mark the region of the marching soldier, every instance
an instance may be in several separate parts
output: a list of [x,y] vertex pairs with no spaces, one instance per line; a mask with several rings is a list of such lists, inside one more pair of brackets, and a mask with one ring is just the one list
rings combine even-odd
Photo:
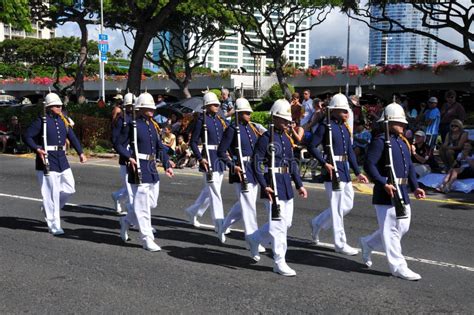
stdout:
[[411,217],[410,199],[408,193],[410,187],[417,199],[424,198],[425,194],[424,190],[418,187],[415,171],[411,161],[410,152],[410,145],[403,135],[404,129],[408,123],[403,109],[399,104],[393,103],[386,107],[379,122],[383,121],[386,126],[386,133],[378,136],[370,143],[364,167],[368,175],[374,182],[374,189],[372,202],[375,206],[379,229],[370,235],[360,238],[360,243],[362,250],[362,257],[364,262],[369,268],[372,264],[371,257],[372,250],[384,250],[387,258],[392,275],[408,280],[418,280],[422,277],[408,268],[407,263],[402,253],[401,240],[409,228]]
[[257,141],[253,157],[255,169],[255,175],[262,189],[262,196],[267,199],[265,203],[269,213],[269,221],[252,234],[247,237],[250,247],[252,258],[257,261],[260,259],[258,249],[259,244],[267,245],[271,244],[274,257],[274,266],[273,271],[285,276],[295,276],[296,272],[287,265],[285,258],[287,247],[287,229],[291,226],[294,206],[293,201],[294,196],[291,184],[292,179],[300,196],[307,199],[307,192],[303,185],[299,172],[298,166],[294,158],[292,144],[288,131],[291,120],[291,107],[288,101],[281,99],[274,102],[271,109],[272,121],[269,132],[265,132]]
[[[185,212],[188,217],[191,224],[198,227],[197,215],[202,216],[208,207],[211,206],[211,214],[219,240],[223,243],[225,242],[225,230],[222,229],[223,225],[224,215],[221,193],[221,186],[226,166],[224,162],[219,160],[217,154],[218,146],[222,139],[224,132],[227,128],[227,124],[223,118],[218,115],[220,103],[216,95],[212,92],[208,92],[203,96],[204,106],[204,112],[197,120],[193,130],[190,145],[193,152],[200,164],[199,169],[204,175],[204,187],[194,204],[187,208]],[[202,153],[198,148],[198,143],[201,138],[203,145]]]
[[[218,157],[230,168],[229,181],[234,184],[238,200],[233,206],[223,222],[223,230],[225,230],[240,219],[243,219],[246,238],[258,230],[256,211],[256,204],[258,189],[257,181],[252,168],[251,159],[255,145],[260,133],[250,120],[253,111],[247,99],[243,98],[238,98],[235,104],[236,120],[234,125],[230,125],[225,132],[222,140],[218,148]],[[230,152],[232,159],[229,158],[227,154],[228,150]],[[261,252],[266,250],[262,247],[260,247]]]
[[[136,108],[138,111],[138,118],[132,117],[132,126],[129,125],[121,131],[120,139],[116,143],[115,150],[127,161],[128,167],[128,181],[131,185],[131,194],[130,198],[133,211],[128,212],[126,216],[120,219],[121,228],[120,233],[122,240],[128,241],[128,230],[131,225],[137,223],[140,232],[143,248],[149,251],[160,251],[161,249],[154,241],[153,229],[151,225],[151,209],[157,206],[159,191],[159,177],[156,164],[157,159],[161,160],[167,176],[172,177],[173,171],[169,163],[169,158],[161,141],[159,133],[160,129],[158,125],[153,119],[155,104],[152,95],[146,92],[140,95],[136,101]],[[127,148],[130,144],[130,150]]]
[[[347,122],[350,109],[346,95],[339,93],[332,98],[330,104],[327,109],[328,112],[325,124],[320,124],[314,134],[311,143],[308,147],[308,151],[324,166],[324,182],[325,188],[330,200],[330,207],[314,218],[310,221],[312,240],[316,245],[319,241],[319,234],[321,229],[327,230],[332,226],[336,253],[337,252],[347,255],[356,255],[358,251],[347,244],[346,236],[344,228],[343,218],[352,210],[354,196],[349,167],[351,167],[360,182],[367,183],[368,181],[365,175],[361,174],[359,168],[356,157],[351,144],[351,130]],[[325,148],[325,158],[317,148],[322,143]]]
[[46,216],[45,220],[51,233],[56,236],[64,234],[60,220],[60,211],[64,206],[69,198],[75,191],[75,184],[73,175],[66,157],[66,139],[68,139],[80,157],[80,162],[84,163],[88,160],[83,153],[80,143],[73,131],[68,120],[62,113],[62,109],[63,103],[57,94],[53,93],[49,93],[45,98],[43,117],[37,119],[30,125],[25,134],[24,139],[25,143],[36,153],[36,164],[37,178],[41,187],[41,192],[43,199],[43,204],[42,208]]
[[[124,97],[124,109],[119,113],[114,116],[112,122],[112,143],[116,146],[116,142],[119,140],[122,129],[127,127],[131,121],[131,117],[133,109],[133,104],[136,97],[131,93],[127,93]],[[120,175],[122,186],[120,189],[112,193],[112,198],[114,202],[115,209],[118,214],[125,214],[123,210],[121,205],[122,201],[125,201],[127,205],[127,211],[129,207],[130,209],[129,194],[131,190],[130,184],[128,182],[128,177],[126,163],[126,159],[120,155],[119,159],[120,171]]]

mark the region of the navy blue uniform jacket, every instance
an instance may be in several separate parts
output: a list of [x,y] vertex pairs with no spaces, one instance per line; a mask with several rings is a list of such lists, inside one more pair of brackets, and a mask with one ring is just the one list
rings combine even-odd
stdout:
[[[355,154],[352,147],[350,134],[347,128],[344,124],[340,124],[331,119],[333,152],[337,156],[347,155],[349,164],[344,161],[336,161],[336,165],[339,173],[340,180],[343,182],[350,182],[351,180],[349,166],[353,169],[355,175],[359,175],[360,171]],[[328,153],[326,147],[328,127],[325,123],[321,123],[316,130],[308,147],[308,151],[323,165],[327,163],[327,159]],[[324,172],[323,180],[327,182],[331,181],[330,176],[327,172]],[[325,156],[322,155],[321,151],[316,148],[322,143],[325,151]],[[324,166],[323,170],[325,170]]]
[[[225,127],[228,124],[223,120],[219,119],[217,115],[206,113],[206,122],[208,130],[208,144],[216,147],[216,149],[210,149],[209,152],[210,157],[205,157],[211,166],[213,171],[221,172],[225,171],[226,166],[224,161],[218,159],[217,151],[217,147],[223,138]],[[200,140],[204,143],[203,115],[200,115],[194,126],[192,133],[190,144],[191,149],[196,158],[200,161],[205,155],[204,146],[202,152],[199,151],[198,145]],[[200,165],[200,171],[205,171]]]
[[[156,164],[156,159],[160,159],[165,169],[169,168],[169,158],[167,153],[167,150],[162,143],[158,132],[152,122],[148,121],[149,120],[142,116],[136,119],[137,127],[137,144],[139,153],[149,155],[155,155],[155,159],[151,161],[140,159],[139,161],[142,174],[142,183],[155,183],[159,181],[159,177]],[[114,148],[124,159],[128,161],[130,157],[136,157],[132,143],[133,137],[133,130],[132,125],[130,122],[126,127],[122,129],[119,139],[116,142]],[[129,182],[133,184],[133,178],[129,175]],[[130,145],[130,149],[126,148]]]
[[[276,151],[275,154],[275,167],[288,167],[289,171],[288,173],[276,174],[277,189],[278,195],[280,200],[291,200],[294,196],[293,190],[291,184],[291,180],[293,180],[297,189],[303,187],[303,183],[300,176],[298,164],[293,155],[293,150],[292,145],[287,135],[283,133],[275,131],[274,138]],[[270,180],[268,171],[268,167],[270,167],[270,153],[268,149],[270,141],[270,136],[269,132],[265,132],[258,140],[255,149],[252,163],[254,164],[256,178],[262,189],[261,197],[268,198],[264,192],[265,188],[269,186]]]
[[[66,139],[69,139],[70,143],[79,155],[83,153],[82,148],[79,141],[71,127],[67,128],[63,120],[57,115],[50,113],[47,116],[47,146],[66,146]],[[29,127],[24,134],[24,141],[34,152],[39,148],[45,149],[43,147],[43,127],[42,120],[39,116]],[[65,149],[57,151],[48,151],[48,159],[50,166],[50,171],[57,172],[62,172],[65,170],[70,168],[66,155]],[[36,170],[44,171],[44,164],[38,153],[36,156]]]
[[[237,161],[237,148],[238,144],[237,139],[237,134],[235,125],[231,125],[226,129],[222,140],[218,148],[218,155],[219,159],[225,162],[232,172],[234,166]],[[242,153],[242,157],[252,157],[253,153],[258,137],[258,136],[251,127],[247,123],[239,122]],[[251,161],[244,162],[248,183],[257,184],[256,178],[254,174]],[[238,177],[231,174],[229,178],[231,182],[239,182]],[[227,155],[228,150],[233,158],[231,160]]]
[[[373,140],[369,146],[366,159],[364,166],[365,171],[374,182],[373,196],[372,203],[382,205],[391,205],[392,203],[391,199],[384,189],[384,186],[387,182],[387,176],[388,172],[386,166],[386,152],[384,143],[385,139],[385,135],[379,135]],[[411,189],[414,190],[418,188],[418,185],[414,168],[411,159],[410,150],[405,142],[398,136],[391,135],[392,154],[393,158],[395,172],[397,178],[408,178],[408,183]],[[410,201],[408,194],[409,190],[408,185],[399,185],[404,199],[405,203],[409,205]]]

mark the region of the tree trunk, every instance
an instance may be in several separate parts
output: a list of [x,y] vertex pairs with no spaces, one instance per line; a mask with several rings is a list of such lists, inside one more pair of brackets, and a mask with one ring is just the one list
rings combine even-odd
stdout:
[[141,78],[143,67],[143,63],[144,57],[146,53],[151,40],[154,34],[148,30],[138,30],[136,34],[132,52],[130,65],[128,74],[127,89],[132,93],[136,95],[140,95],[141,82]]
[[81,43],[80,54],[78,62],[78,68],[75,81],[74,89],[78,102],[81,103],[85,100],[84,95],[84,70],[86,65],[88,53],[88,34],[87,25],[84,21],[80,21],[76,23],[78,23],[81,33]]
[[289,101],[291,100],[291,92],[289,88],[288,84],[286,81],[286,77],[283,70],[283,66],[284,66],[281,62],[281,55],[277,56],[274,56],[273,58],[278,81],[281,88],[283,92],[285,98]]

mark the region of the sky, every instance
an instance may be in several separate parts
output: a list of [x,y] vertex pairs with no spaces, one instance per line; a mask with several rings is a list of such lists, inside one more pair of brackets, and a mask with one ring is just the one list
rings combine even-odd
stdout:
[[[310,65],[317,58],[321,56],[340,56],[346,59],[347,43],[347,16],[335,10],[331,12],[323,23],[313,28],[310,35]],[[351,20],[350,56],[349,60],[351,64],[356,64],[361,67],[365,65],[368,61],[369,28],[362,22]],[[121,31],[105,30],[109,37],[109,47],[112,52],[119,48],[127,54],[130,50],[125,46],[123,37]],[[450,61],[456,59],[463,63],[466,59],[465,56],[438,43],[438,61]],[[57,36],[76,36],[80,33],[76,23],[68,23],[57,28],[56,32]],[[462,39],[453,32],[441,31],[439,35],[443,38],[449,38],[460,43]],[[98,39],[98,31],[97,26],[89,26],[89,33],[90,39]],[[133,40],[130,35],[127,35],[128,46],[133,46]]]

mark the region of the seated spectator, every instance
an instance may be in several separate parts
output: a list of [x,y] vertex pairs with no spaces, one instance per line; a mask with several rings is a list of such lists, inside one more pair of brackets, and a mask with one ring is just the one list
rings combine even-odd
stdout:
[[439,128],[441,117],[440,111],[437,107],[438,101],[436,97],[431,97],[428,101],[428,108],[425,112],[423,119],[425,126],[426,138],[426,142],[431,152],[434,147],[439,133]]
[[8,125],[7,131],[3,134],[6,136],[6,140],[3,152],[16,153],[26,151],[25,145],[22,141],[22,133],[21,126],[18,120],[18,116],[12,116]]
[[414,143],[412,146],[412,154],[411,156],[415,171],[418,177],[422,177],[431,172],[431,168],[427,163],[429,159],[430,155],[430,151],[428,146],[425,142],[426,135],[423,131],[419,130],[414,133]]
[[191,156],[191,152],[188,145],[184,142],[184,138],[181,134],[177,139],[176,152],[177,164],[176,162],[177,168],[182,168],[189,165],[190,160]]
[[8,138],[8,128],[6,124],[2,123],[0,123],[0,142],[2,145],[2,153],[4,153],[5,152]]
[[355,127],[353,137],[353,148],[357,158],[359,164],[362,164],[367,148],[370,143],[372,136],[370,131],[366,129],[364,120],[360,120],[355,122]]
[[455,161],[455,157],[460,153],[468,139],[468,133],[464,131],[462,121],[455,119],[451,121],[449,134],[447,134],[444,142],[441,146],[439,152],[440,157],[443,163],[444,163],[445,171],[447,171],[453,167]]
[[474,178],[474,160],[473,147],[470,142],[466,142],[463,147],[463,149],[458,155],[456,159],[456,165],[448,173],[441,184],[436,190],[447,193],[451,190],[451,187],[455,180],[458,179]]
[[164,135],[163,133],[162,141],[165,146],[168,147],[168,155],[173,156],[175,155],[176,143],[176,137],[171,131],[171,126],[167,125],[166,125],[163,130]]

